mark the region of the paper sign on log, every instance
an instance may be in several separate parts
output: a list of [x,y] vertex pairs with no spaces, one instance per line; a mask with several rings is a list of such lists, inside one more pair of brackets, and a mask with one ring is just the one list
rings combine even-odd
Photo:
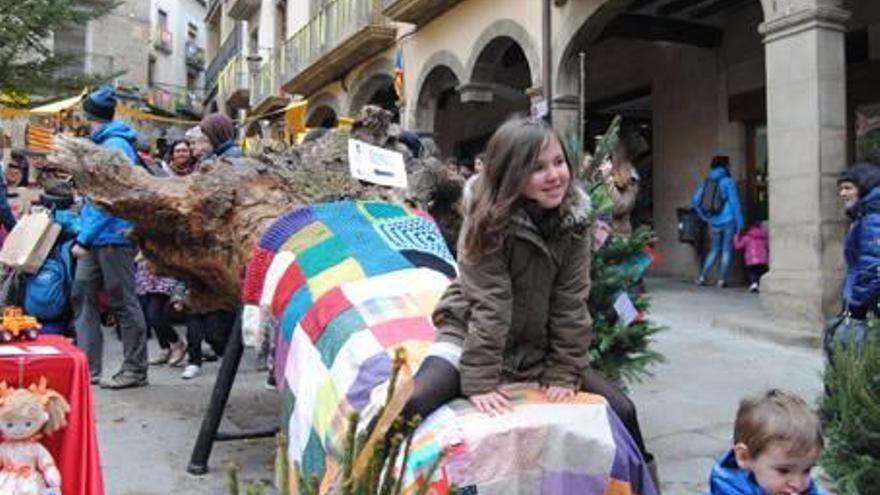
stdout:
[[351,174],[354,178],[379,185],[403,188],[407,188],[407,176],[403,157],[401,153],[375,146],[353,139],[348,140],[348,155]]

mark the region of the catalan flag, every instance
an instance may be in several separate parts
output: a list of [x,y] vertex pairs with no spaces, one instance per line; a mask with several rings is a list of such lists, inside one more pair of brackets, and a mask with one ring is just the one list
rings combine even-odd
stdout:
[[399,48],[396,55],[395,59],[394,88],[399,100],[402,104],[405,99],[404,92],[404,82],[403,59],[403,55],[402,48]]

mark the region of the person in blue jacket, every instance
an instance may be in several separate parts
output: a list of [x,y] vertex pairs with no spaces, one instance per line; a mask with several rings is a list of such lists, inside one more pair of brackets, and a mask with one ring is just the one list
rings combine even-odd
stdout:
[[824,445],[820,420],[803,399],[794,394],[773,388],[760,396],[743,400],[737,413],[734,429],[733,448],[727,451],[715,464],[710,475],[710,486],[708,495],[826,495],[811,478],[811,471],[818,461]]
[[[697,281],[697,285],[705,285],[708,276],[720,257],[721,262],[719,277],[717,283],[718,287],[726,287],[734,251],[734,238],[736,233],[745,226],[738,190],[736,184],[729,174],[729,159],[725,156],[715,156],[711,163],[711,169],[706,180],[697,189],[692,198],[691,205],[701,219],[711,227],[711,248],[704,261]],[[721,197],[721,207],[719,211],[715,212],[706,211],[704,207],[706,201],[703,194],[710,182],[714,182]]]
[[839,194],[846,208],[846,212],[852,223],[846,236],[844,246],[844,253],[846,264],[846,274],[842,291],[843,309],[858,319],[865,319],[869,310],[877,305],[880,294],[880,239],[880,167],[872,163],[863,162],[856,164],[841,174],[838,180]]
[[[78,261],[71,296],[74,309],[74,321],[77,345],[88,355],[92,384],[100,383],[103,388],[118,389],[147,385],[147,327],[135,290],[135,264],[136,246],[123,234],[134,226],[129,222],[111,215],[95,206],[87,197],[81,215],[81,228],[72,251]],[[83,110],[91,126],[91,140],[105,149],[117,150],[135,166],[139,163],[135,148],[137,133],[125,124],[114,120],[117,99],[113,87],[103,86],[90,94],[83,102]],[[102,367],[103,339],[97,305],[97,292],[102,282],[109,295],[109,304],[116,318],[122,339],[124,359],[120,370],[107,381],[101,381]]]

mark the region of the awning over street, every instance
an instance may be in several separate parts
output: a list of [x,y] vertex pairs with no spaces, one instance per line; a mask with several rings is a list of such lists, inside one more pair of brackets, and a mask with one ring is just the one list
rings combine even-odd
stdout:
[[53,115],[65,110],[69,109],[79,104],[85,94],[83,93],[76,96],[51,103],[30,109],[29,112],[35,115]]

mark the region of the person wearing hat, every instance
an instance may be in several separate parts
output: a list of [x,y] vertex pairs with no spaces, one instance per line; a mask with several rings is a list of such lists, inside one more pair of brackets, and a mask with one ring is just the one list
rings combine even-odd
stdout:
[[[74,308],[74,322],[77,344],[88,356],[92,383],[110,389],[120,389],[147,385],[147,327],[135,290],[135,264],[136,246],[123,234],[134,227],[130,222],[110,215],[95,206],[87,197],[81,215],[81,228],[72,251],[78,261],[71,296]],[[137,133],[125,124],[114,120],[117,100],[115,90],[109,86],[102,86],[90,94],[82,103],[83,110],[91,128],[90,139],[101,147],[121,152],[135,167],[139,162],[136,152]],[[109,303],[118,323],[123,345],[124,359],[120,370],[108,380],[101,382],[103,339],[97,303],[97,293],[102,282],[109,295]]]
[[691,205],[701,219],[711,227],[711,248],[704,261],[697,281],[697,285],[705,285],[708,276],[719,259],[721,260],[719,277],[717,283],[718,288],[726,287],[734,251],[734,235],[745,226],[738,190],[736,184],[731,177],[729,169],[729,158],[725,156],[716,156],[712,160],[708,177],[698,188],[693,195]]
[[874,163],[862,162],[854,165],[840,175],[838,182],[838,193],[846,208],[846,213],[852,222],[844,241],[844,255],[846,263],[846,273],[842,291],[843,309],[849,312],[853,318],[861,320],[865,319],[869,310],[875,307],[880,299],[880,233],[880,167]]

